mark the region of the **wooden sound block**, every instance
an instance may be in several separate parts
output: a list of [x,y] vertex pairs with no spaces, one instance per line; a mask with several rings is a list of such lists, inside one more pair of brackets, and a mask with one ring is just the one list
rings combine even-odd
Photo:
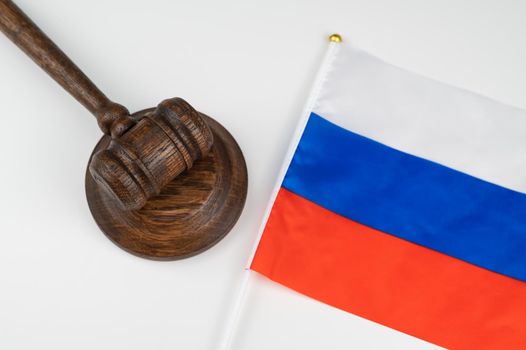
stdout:
[[[89,207],[96,222],[107,237],[124,250],[141,257],[157,260],[177,260],[195,255],[211,247],[223,238],[232,228],[241,214],[246,198],[248,181],[245,160],[237,143],[225,128],[208,116],[201,114],[213,132],[214,142],[209,154],[204,158],[196,161],[191,169],[180,175],[163,188],[160,194],[148,200],[142,209],[127,211],[123,209],[100,187],[96,184],[88,170],[86,174],[86,191]],[[104,135],[97,145],[92,154],[107,147],[111,138]],[[154,109],[149,109],[135,113],[132,117],[137,120]]]

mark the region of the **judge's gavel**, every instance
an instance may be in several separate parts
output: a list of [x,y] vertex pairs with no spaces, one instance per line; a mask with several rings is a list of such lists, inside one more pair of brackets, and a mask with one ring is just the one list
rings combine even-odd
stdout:
[[234,225],[242,210],[246,196],[247,184],[246,167],[242,153],[232,136],[216,121],[198,112],[183,99],[173,98],[162,101],[155,109],[148,109],[132,114],[123,106],[108,99],[66,55],[10,0],[0,0],[0,30],[96,117],[99,126],[105,135],[96,147],[91,157],[86,176],[86,189],[89,206],[98,225],[107,236],[124,249],[137,255],[153,259],[168,260],[191,256],[208,248],[221,239]]

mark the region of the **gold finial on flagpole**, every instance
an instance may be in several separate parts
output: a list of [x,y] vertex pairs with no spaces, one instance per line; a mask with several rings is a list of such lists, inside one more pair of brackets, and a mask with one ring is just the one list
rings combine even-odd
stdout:
[[338,43],[342,42],[342,39],[341,35],[335,33],[335,34],[330,35],[329,37],[329,41],[331,42]]

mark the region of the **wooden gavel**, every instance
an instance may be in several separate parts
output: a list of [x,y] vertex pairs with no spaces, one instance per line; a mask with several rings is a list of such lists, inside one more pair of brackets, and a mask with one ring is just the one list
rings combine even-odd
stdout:
[[[148,199],[160,193],[161,189],[178,175],[184,171],[191,168],[194,162],[208,153],[213,143],[213,136],[206,123],[196,110],[183,100],[179,98],[173,98],[161,102],[154,111],[146,115],[136,123],[129,115],[127,111],[118,115],[110,112],[113,120],[108,130],[111,134],[112,139],[108,147],[94,154],[89,165],[89,171],[97,183],[105,188],[122,207],[127,210],[134,210],[142,208]],[[113,104],[118,111],[123,111],[117,104]],[[101,117],[96,114],[100,124]],[[107,115],[105,111],[101,115]]]
[[[182,98],[173,98],[162,101],[155,109],[147,109],[131,115],[125,107],[108,99],[73,62],[10,0],[0,0],[0,30],[78,101],[96,117],[99,126],[105,135],[98,144],[91,156],[86,177],[86,187],[88,203],[96,221],[105,234],[121,247],[137,255],[155,259],[176,259],[196,254],[214,244],[228,232],[237,220],[243,207],[246,196],[247,184],[246,166],[241,151],[232,137],[219,123],[197,111]],[[200,164],[198,171],[188,171],[196,162]]]

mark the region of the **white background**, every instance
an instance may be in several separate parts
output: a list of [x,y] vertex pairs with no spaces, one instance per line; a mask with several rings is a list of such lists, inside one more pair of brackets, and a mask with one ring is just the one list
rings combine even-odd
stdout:
[[[95,119],[6,39],[0,39],[0,349],[215,349],[221,334],[279,167],[327,44],[326,36],[334,31],[387,61],[438,80],[466,88],[519,107],[526,107],[526,2],[519,0],[428,1],[334,0],[198,1],[124,0],[86,1],[56,0],[18,0],[18,4],[57,42],[109,97],[133,110],[154,106],[164,98],[181,96],[225,125],[238,140],[248,163],[250,182],[248,200],[242,217],[230,234],[214,248],[189,260],[161,263],[137,258],[118,249],[99,231],[89,213],[84,193],[84,173],[88,156],[100,136]],[[252,285],[234,344],[235,349],[331,349],[426,348],[430,345],[310,300],[257,276]]]

